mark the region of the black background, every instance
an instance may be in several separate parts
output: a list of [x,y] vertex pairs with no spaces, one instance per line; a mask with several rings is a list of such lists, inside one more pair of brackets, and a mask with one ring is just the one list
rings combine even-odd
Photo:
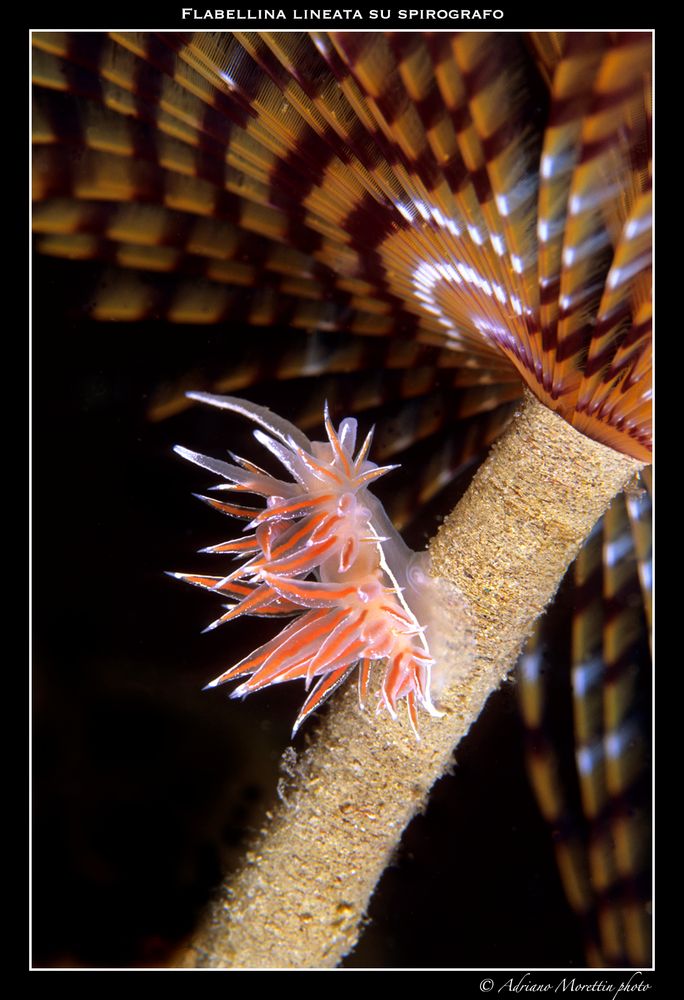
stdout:
[[[37,257],[34,274],[34,530],[34,803],[34,965],[117,966],[155,965],[188,932],[222,866],[236,863],[242,839],[274,797],[280,759],[302,696],[298,685],[286,685],[234,703],[223,689],[201,692],[204,684],[263,640],[261,619],[244,620],[201,636],[199,631],[218,614],[212,596],[164,576],[164,569],[199,571],[208,564],[195,550],[231,535],[228,521],[193,498],[212,478],[171,453],[176,442],[219,456],[227,447],[254,456],[255,445],[240,418],[197,407],[157,424],[149,420],[150,404],[161,387],[193,367],[230,366],[231,340],[249,334],[267,340],[284,332],[88,322],[69,314],[74,301],[86,301],[93,274],[88,266]],[[456,772],[436,786],[426,815],[413,822],[371,905],[371,925],[346,965],[375,967],[582,966],[581,931],[568,910],[555,868],[550,833],[539,816],[524,774],[522,731],[513,683],[494,696],[475,728],[458,750]],[[287,414],[287,393],[267,380],[253,395]],[[426,519],[411,540],[415,546],[437,526]],[[287,389],[296,398],[306,391],[306,379]],[[311,724],[295,740],[295,748],[304,747]]]

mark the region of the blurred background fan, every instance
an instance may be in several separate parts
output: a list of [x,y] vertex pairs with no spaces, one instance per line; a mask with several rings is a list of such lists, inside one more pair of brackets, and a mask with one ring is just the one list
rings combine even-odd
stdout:
[[[353,414],[376,429],[373,459],[403,464],[376,489],[411,546],[423,549],[516,409],[525,385],[582,432],[643,461],[650,461],[650,34],[34,33],[34,343],[36,472],[34,962],[47,965],[155,965],[191,927],[205,898],[273,797],[300,691],[285,686],[236,704],[200,687],[254,647],[260,619],[197,638],[215,611],[205,595],[174,586],[162,570],[198,568],[194,551],[216,540],[217,515],[189,497],[207,484],[170,454],[177,441],[214,455],[222,447],[256,458],[249,430],[238,418],[195,409],[183,395],[187,388],[245,395],[317,435],[326,398],[335,420]],[[346,966],[644,966],[650,957],[650,475],[644,474],[597,525],[523,656],[515,680],[496,693],[456,754],[457,768],[435,788],[428,811],[411,825],[372,902],[369,927]],[[40,586],[57,565],[58,586]]]

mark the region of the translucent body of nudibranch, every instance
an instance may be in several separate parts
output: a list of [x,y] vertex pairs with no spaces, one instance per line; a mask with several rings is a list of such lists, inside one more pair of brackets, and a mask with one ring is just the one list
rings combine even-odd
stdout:
[[311,442],[301,431],[266,408],[235,398],[190,392],[193,399],[242,414],[262,427],[253,434],[282,463],[291,480],[279,480],[253,463],[233,455],[234,465],[177,446],[176,453],[228,481],[212,489],[261,496],[266,500],[263,510],[208,497],[199,497],[226,515],[248,521],[241,536],[203,550],[240,560],[239,566],[223,577],[173,573],[174,577],[214,591],[233,599],[209,630],[244,614],[293,618],[279,634],[208,684],[210,688],[238,678],[246,678],[231,694],[234,698],[287,680],[304,679],[308,694],[292,732],[357,668],[361,707],[365,703],[372,663],[385,664],[379,703],[396,718],[397,702],[405,698],[409,719],[417,736],[417,703],[436,716],[430,695],[431,657],[426,631],[412,608],[417,606],[414,584],[423,577],[419,557],[406,546],[368,486],[397,466],[379,467],[368,459],[372,438],[372,430],[356,452],[357,422],[352,418],[343,419],[336,431],[325,406],[326,442]]

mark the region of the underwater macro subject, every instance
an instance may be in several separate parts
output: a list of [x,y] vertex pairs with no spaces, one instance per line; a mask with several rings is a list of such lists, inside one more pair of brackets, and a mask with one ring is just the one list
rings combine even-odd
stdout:
[[[37,445],[46,458],[35,484],[46,489],[62,474],[52,436],[69,433],[85,466],[66,472],[89,509],[79,515],[58,498],[59,540],[37,528],[36,544],[56,545],[68,586],[37,604],[45,623],[36,646],[36,860],[43,901],[36,904],[36,948],[42,965],[173,964],[194,967],[461,967],[480,963],[644,967],[650,962],[651,212],[651,34],[646,32],[33,32],[34,331],[57,330],[36,362]],[[420,881],[439,838],[445,842],[441,881],[453,887],[436,910]],[[431,937],[390,913],[405,890],[408,906],[444,926]],[[116,933],[92,937],[82,917],[108,900]],[[61,878],[74,887],[74,913],[57,927],[51,905]],[[503,822],[510,869],[499,868],[496,822]],[[462,918],[448,905],[459,887],[473,891]],[[52,406],[56,376],[73,391]],[[200,587],[180,588],[163,571]],[[51,852],[67,858],[60,876]]]

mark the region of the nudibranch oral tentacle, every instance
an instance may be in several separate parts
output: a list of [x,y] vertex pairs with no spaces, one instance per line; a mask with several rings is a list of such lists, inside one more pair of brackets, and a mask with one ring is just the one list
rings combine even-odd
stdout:
[[192,399],[241,414],[260,426],[253,435],[285,468],[293,481],[279,480],[250,461],[231,454],[233,465],[178,446],[174,449],[181,456],[229,481],[214,488],[246,492],[265,498],[264,510],[198,497],[222,513],[247,521],[241,537],[201,550],[244,561],[226,576],[173,573],[174,577],[227,596],[233,600],[205,632],[244,614],[295,617],[279,634],[205,686],[211,688],[232,680],[243,679],[230,697],[241,697],[267,686],[295,679],[303,680],[308,694],[293,728],[293,736],[307,717],[331,695],[356,667],[359,671],[359,703],[364,708],[372,664],[385,664],[377,708],[397,717],[397,703],[405,699],[409,722],[418,739],[417,704],[436,717],[430,694],[432,659],[424,625],[411,607],[413,553],[403,542],[369,485],[398,466],[379,466],[368,459],[373,434],[372,429],[356,453],[357,421],[346,417],[335,430],[326,403],[323,415],[327,441],[313,443],[297,428],[268,409],[234,397],[189,392]]

